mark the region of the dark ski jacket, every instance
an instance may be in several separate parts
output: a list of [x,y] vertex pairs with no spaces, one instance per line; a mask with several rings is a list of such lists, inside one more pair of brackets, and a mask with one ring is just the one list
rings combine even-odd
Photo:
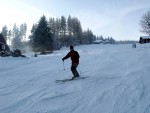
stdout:
[[77,51],[72,50],[62,59],[64,60],[70,57],[71,57],[72,64],[76,63],[79,64],[79,59],[80,57]]

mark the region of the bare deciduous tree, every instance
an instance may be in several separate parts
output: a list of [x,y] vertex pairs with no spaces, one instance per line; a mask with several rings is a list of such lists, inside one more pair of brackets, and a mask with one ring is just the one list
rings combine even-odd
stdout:
[[145,13],[140,21],[141,29],[140,31],[146,34],[150,35],[150,9],[146,14]]

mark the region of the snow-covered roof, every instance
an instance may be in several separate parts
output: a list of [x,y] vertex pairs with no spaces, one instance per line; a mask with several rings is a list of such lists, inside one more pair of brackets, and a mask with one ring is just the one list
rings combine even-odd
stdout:
[[150,39],[150,36],[140,36],[140,38],[146,39]]
[[93,42],[101,42],[103,40],[96,40]]

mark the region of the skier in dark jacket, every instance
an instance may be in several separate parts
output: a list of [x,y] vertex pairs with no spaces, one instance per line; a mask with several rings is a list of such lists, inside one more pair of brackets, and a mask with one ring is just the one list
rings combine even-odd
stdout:
[[76,69],[79,63],[79,59],[80,57],[77,51],[75,51],[73,46],[70,46],[70,51],[66,56],[62,58],[63,61],[68,58],[71,57],[72,65],[71,66],[71,70],[74,76],[71,78],[73,79],[77,77],[79,77],[79,73],[78,73],[77,69]]

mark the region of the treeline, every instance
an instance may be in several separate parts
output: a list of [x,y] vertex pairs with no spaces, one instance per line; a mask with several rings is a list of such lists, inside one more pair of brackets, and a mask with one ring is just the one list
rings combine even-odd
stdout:
[[26,23],[22,24],[21,24],[19,28],[15,23],[12,30],[8,30],[7,26],[6,25],[2,28],[2,32],[1,32],[6,41],[11,48],[12,49],[23,49],[21,50],[25,49],[25,46],[27,42],[25,41],[26,39],[27,25]]
[[75,45],[86,44],[92,44],[96,37],[92,32],[92,31],[88,29],[87,31],[83,31],[82,28],[80,21],[75,17],[73,17],[73,18],[69,15],[67,19],[63,16],[60,17],[62,18],[51,18],[47,21],[46,17],[44,15],[40,18],[39,22],[34,24],[31,31],[31,35],[29,37],[30,41],[29,42],[32,47],[34,51],[50,51],[54,50],[59,49],[63,46]]
[[[89,29],[88,29],[84,31],[82,28],[80,21],[75,17],[71,17],[70,14],[67,18],[64,16],[59,17],[61,18],[49,18],[48,21],[44,15],[39,19],[39,21],[38,22],[33,24],[33,26],[31,30],[31,35],[28,37],[26,37],[27,29],[27,24],[25,23],[22,24],[18,27],[15,23],[12,30],[8,30],[7,26],[4,26],[1,31],[5,39],[12,50],[17,49],[25,50],[25,48],[30,47],[31,47],[33,51],[40,51],[38,52],[45,51],[52,51],[58,49],[59,49],[64,46],[74,45],[87,44],[91,44],[96,40],[100,40],[102,43],[107,44],[119,44],[119,43],[123,44],[132,43],[136,43],[136,41],[124,40],[126,41],[117,41],[115,40],[111,37],[104,38],[103,36],[95,36],[91,30]],[[150,15],[150,11],[148,11],[142,18],[140,22],[141,26],[141,32],[150,35],[150,24],[149,19]]]
[[121,41],[116,41],[116,44],[131,44],[138,43],[138,41],[132,40],[123,40]]
[[111,37],[104,38],[103,36],[97,36],[96,39],[97,40],[102,44],[131,44],[138,43],[138,41],[132,40],[123,40],[117,41]]
[[[80,22],[76,17],[72,17],[69,15],[67,19],[65,16],[61,16],[60,18],[49,18],[49,20],[43,15],[39,20],[38,22],[33,24],[31,31],[31,35],[30,36],[26,38],[27,28],[27,24],[25,23],[21,25],[18,27],[15,23],[12,30],[8,30],[7,26],[4,26],[2,29],[2,33],[5,39],[11,47],[11,49],[19,49],[23,50],[27,47],[31,47],[33,51],[52,51],[58,49],[59,49],[64,46],[74,45],[87,44],[92,44],[95,39],[96,41],[96,36],[94,35],[90,29],[84,30],[86,31],[83,30]],[[28,42],[27,40],[28,38]]]
[[102,36],[97,36],[96,39],[97,40],[101,43],[104,44],[116,44],[115,38],[114,40],[112,37],[109,37],[105,38],[101,35]]

